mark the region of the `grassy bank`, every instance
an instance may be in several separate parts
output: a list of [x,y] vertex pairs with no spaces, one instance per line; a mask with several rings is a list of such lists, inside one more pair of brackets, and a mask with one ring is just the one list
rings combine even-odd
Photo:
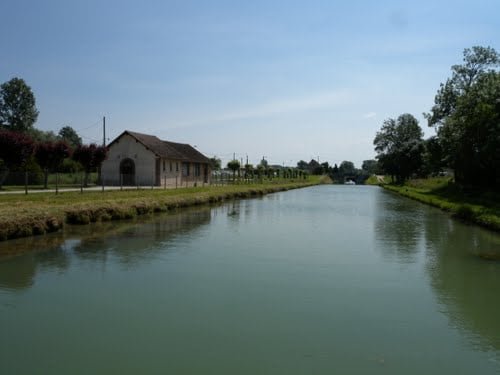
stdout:
[[405,185],[401,186],[386,184],[380,184],[385,188],[404,196],[449,212],[456,218],[496,231],[500,231],[500,193],[475,189],[465,189],[451,182],[449,177],[410,180]]
[[28,195],[0,195],[0,240],[4,240],[41,234],[57,231],[67,224],[85,224],[96,222],[132,218],[139,215],[157,212],[164,212],[183,207],[220,202],[231,199],[253,197],[275,192],[315,185],[323,182],[322,178],[314,176],[304,180],[273,182],[269,181],[261,184],[245,185],[234,185],[215,187],[203,187],[166,190],[140,190],[93,192],[82,194],[78,192],[67,192],[56,195],[52,193],[40,193]]

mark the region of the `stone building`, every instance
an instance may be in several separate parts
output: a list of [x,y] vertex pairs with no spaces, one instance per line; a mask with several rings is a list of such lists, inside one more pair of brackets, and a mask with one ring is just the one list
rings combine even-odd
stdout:
[[109,151],[107,159],[103,162],[101,170],[102,179],[106,185],[139,186],[161,186],[170,187],[193,186],[210,182],[211,170],[210,160],[190,145],[160,140],[155,136],[133,132],[126,130],[107,146]]

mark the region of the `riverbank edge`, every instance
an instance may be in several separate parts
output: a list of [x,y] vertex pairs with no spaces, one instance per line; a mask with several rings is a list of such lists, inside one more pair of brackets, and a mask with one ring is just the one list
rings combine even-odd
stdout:
[[170,211],[186,207],[217,203],[235,199],[242,199],[256,197],[278,192],[318,185],[327,182],[321,179],[312,181],[256,185],[232,185],[229,191],[227,187],[214,187],[209,190],[187,195],[179,188],[179,194],[164,196],[147,196],[146,192],[144,197],[117,201],[97,201],[64,205],[48,210],[41,209],[42,212],[27,212],[15,218],[3,218],[0,222],[0,241],[46,234],[60,230],[67,224],[78,225],[86,225],[94,222],[129,219],[142,215]]
[[385,184],[378,184],[380,187],[400,195],[411,199],[440,209],[451,214],[452,217],[468,224],[473,224],[496,232],[500,232],[500,217],[489,212],[487,207],[475,204],[471,204],[467,202],[452,202],[437,196],[429,192],[421,192],[413,188],[406,186],[400,186]]

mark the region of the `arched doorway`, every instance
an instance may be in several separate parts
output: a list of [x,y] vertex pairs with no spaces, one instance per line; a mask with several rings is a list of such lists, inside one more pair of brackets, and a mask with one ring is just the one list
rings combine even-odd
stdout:
[[120,164],[120,170],[121,184],[127,186],[134,186],[135,184],[135,164],[133,160],[129,158],[125,158],[127,159],[122,160]]

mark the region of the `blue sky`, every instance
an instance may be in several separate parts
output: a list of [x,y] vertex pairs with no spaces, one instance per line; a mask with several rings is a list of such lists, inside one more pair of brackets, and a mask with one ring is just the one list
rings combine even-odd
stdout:
[[157,135],[163,139],[192,144],[209,156],[216,155],[226,162],[236,153],[237,158],[247,158],[256,165],[263,156],[272,164],[294,165],[298,160],[316,158],[333,163],[350,160],[360,167],[362,160],[374,158],[372,139],[384,120],[408,112],[417,116],[427,136],[432,134],[421,114],[429,110],[440,83],[450,76],[450,66],[461,62],[463,49],[475,45],[490,46],[500,51],[500,1],[425,1],[413,2],[391,1],[187,1],[48,1],[2,0],[0,7],[1,83],[16,76],[25,79],[34,92],[40,114],[35,127],[56,132],[64,125],[70,125],[82,135],[85,142],[102,142],[101,118],[106,116],[108,138],[112,139],[126,129]]

